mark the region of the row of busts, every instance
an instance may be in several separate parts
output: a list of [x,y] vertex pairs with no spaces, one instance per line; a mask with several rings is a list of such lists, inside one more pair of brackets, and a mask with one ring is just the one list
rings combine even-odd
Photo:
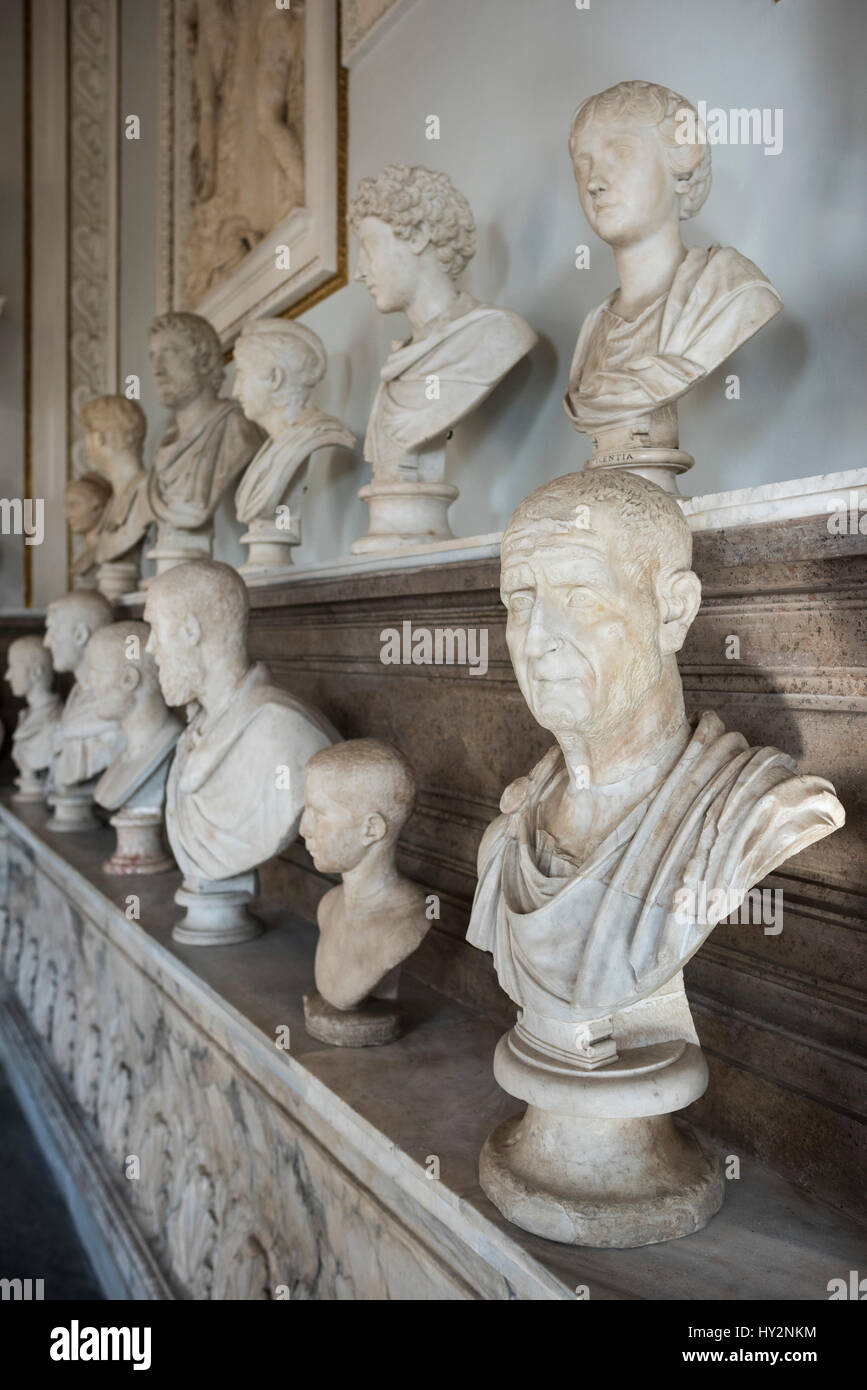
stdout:
[[[844,823],[844,809],[826,779],[800,773],[794,761],[776,748],[751,746],[712,711],[688,719],[677,657],[701,603],[690,529],[675,497],[625,470],[589,470],[544,483],[520,503],[503,534],[500,583],[509,653],[522,696],[535,720],[555,740],[538,764],[506,788],[478,849],[478,880],[466,940],[491,956],[501,986],[518,1008],[518,1021],[497,1045],[493,1071],[502,1088],[528,1105],[490,1134],[479,1158],[481,1187],[508,1218],[536,1234],[589,1245],[637,1245],[699,1230],[720,1206],[724,1187],[719,1157],[698,1138],[685,1136],[671,1116],[702,1095],[709,1079],[683,984],[683,968],[710,933],[770,871]],[[156,873],[176,862],[184,878],[174,900],[186,910],[172,935],[190,946],[243,942],[259,932],[250,910],[258,867],[289,844],[299,828],[320,871],[343,878],[320,902],[315,992],[304,1001],[308,1030],[324,1041],[355,1046],[388,1041],[398,1032],[397,972],[428,930],[425,891],[396,870],[395,845],[413,805],[413,776],[399,752],[374,738],[344,741],[323,715],[274,685],[265,666],[250,663],[247,647],[248,589],[232,567],[200,559],[159,574],[148,589],[143,621],[113,622],[112,608],[100,594],[72,592],[48,606],[45,643],[57,670],[73,673],[76,684],[61,710],[39,639],[24,639],[9,649],[12,685],[29,699],[15,747],[24,795],[44,767],[54,831],[87,828],[94,800],[111,813],[119,843],[108,872]],[[474,725],[466,739],[489,736]]]
[[[586,99],[573,116],[568,146],[581,205],[590,228],[614,250],[619,287],[584,317],[563,398],[568,419],[594,443],[588,469],[628,468],[677,493],[676,479],[694,460],[679,447],[677,401],[781,309],[780,295],[756,266],[732,247],[686,248],[679,227],[701,209],[711,186],[710,150],[694,107],[676,92],[653,83],[630,81]],[[214,513],[224,493],[235,485],[235,509],[249,553],[242,573],[279,571],[301,540],[301,508],[311,457],[326,447],[353,448],[356,437],[341,421],[315,408],[310,397],[327,372],[326,348],[310,328],[287,319],[261,318],[247,322],[235,344],[235,401],[220,397],[224,350],[213,327],[197,314],[176,312],[158,316],[150,327],[150,358],[160,399],[175,415],[148,471],[141,464],[146,421],[138,403],[118,396],[99,397],[85,406],[80,418],[95,470],[69,484],[70,525],[86,539],[76,565],[79,579],[114,597],[137,588],[144,532],[156,526],[156,544],[150,552],[158,574],[175,563],[210,555]],[[381,553],[453,540],[447,513],[459,490],[445,479],[446,444],[456,426],[480,406],[537,341],[535,330],[515,311],[478,302],[458,283],[477,246],[472,208],[446,174],[419,166],[389,165],[377,177],[362,179],[348,213],[359,247],[355,278],[366,285],[380,313],[404,312],[411,336],[392,345],[372,403],[363,447],[373,478],[359,493],[370,509],[369,531],[350,545],[353,554]],[[685,116],[692,118],[693,139],[682,140]]]
[[[398,873],[395,858],[398,835],[414,807],[413,773],[399,751],[376,739],[343,740],[324,715],[273,684],[266,666],[250,661],[246,647],[248,600],[244,582],[230,566],[203,560],[175,566],[150,587],[144,621],[113,621],[112,605],[96,591],[71,591],[48,606],[45,638],[23,636],[9,646],[7,678],[14,694],[26,700],[12,743],[18,802],[48,802],[50,831],[87,833],[108,813],[118,841],[103,869],[107,874],[152,875],[180,867],[184,878],[174,900],[186,911],[173,928],[174,939],[188,945],[224,945],[250,940],[262,930],[248,905],[257,893],[257,868],[302,834],[318,870],[344,878],[324,896],[319,909],[320,938],[315,961],[316,992],[305,999],[308,1027],[315,1036],[344,1046],[387,1042],[401,1031],[396,989],[401,966],[428,929],[424,891]],[[73,675],[72,689],[65,702],[52,690],[54,671]],[[186,710],[186,726],[174,711]]]

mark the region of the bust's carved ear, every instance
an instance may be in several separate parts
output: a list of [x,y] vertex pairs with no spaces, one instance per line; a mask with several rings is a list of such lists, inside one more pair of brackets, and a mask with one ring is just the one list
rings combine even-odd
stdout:
[[666,572],[658,577],[657,586],[661,622],[660,647],[664,654],[674,654],[682,648],[688,631],[698,611],[701,600],[701,582],[693,571]]
[[383,816],[377,812],[372,812],[366,816],[362,838],[365,844],[372,844],[382,840],[387,832],[387,824]]
[[431,241],[430,232],[426,222],[421,222],[413,231],[408,240],[411,250],[417,255],[421,254]]
[[78,647],[85,647],[91,635],[91,630],[85,622],[81,621],[75,625],[73,632],[73,640]]
[[199,644],[201,640],[201,628],[199,622],[192,613],[186,612],[178,630],[186,646],[195,646]]
[[130,663],[128,663],[125,668],[121,677],[121,685],[124,690],[134,690],[140,682],[141,677],[139,669]]

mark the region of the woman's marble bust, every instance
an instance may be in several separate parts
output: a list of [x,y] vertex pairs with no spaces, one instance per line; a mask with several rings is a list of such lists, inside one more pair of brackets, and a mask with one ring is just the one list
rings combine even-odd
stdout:
[[[688,249],[681,239],[680,222],[696,215],[711,190],[710,145],[684,142],[690,128],[703,134],[695,109],[679,94],[650,82],[626,81],[583,101],[572,119],[569,148],[582,209],[591,228],[613,249],[620,285],[585,318],[575,350],[564,404],[574,428],[592,437],[596,450],[590,466],[666,463],[652,451],[673,451],[674,473],[690,466],[691,457],[678,451],[677,400],[722,362],[781,309],[781,297],[760,270],[736,249],[715,245]],[[665,474],[646,474],[664,484]]]

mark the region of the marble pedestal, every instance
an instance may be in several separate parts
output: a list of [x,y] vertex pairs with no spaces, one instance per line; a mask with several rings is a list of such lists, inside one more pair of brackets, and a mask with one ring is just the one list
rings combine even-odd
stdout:
[[303,997],[306,1030],[312,1037],[335,1046],[348,1047],[364,1047],[386,1044],[400,1037],[403,1031],[403,1022],[400,1008],[395,1001],[381,998],[369,998],[353,1009],[343,1010],[331,1005],[318,991]]
[[673,495],[681,496],[677,483],[678,477],[694,465],[694,456],[677,448],[624,446],[619,448],[597,451],[585,464],[584,471],[594,471],[598,469],[608,469],[625,470],[643,477]]
[[260,935],[262,931],[261,923],[248,909],[248,905],[256,895],[258,888],[256,871],[249,872],[219,881],[186,879],[174,895],[174,902],[186,909],[185,916],[171,928],[173,939],[184,944],[207,946],[235,944],[250,940]]
[[124,807],[110,818],[109,824],[117,831],[117,845],[110,859],[103,864],[103,872],[114,875],[141,875],[167,872],[174,867],[174,860],[165,843],[164,826],[164,817],[161,809]]
[[367,535],[353,542],[350,547],[351,554],[389,553],[402,548],[455,540],[448,521],[448,508],[459,495],[458,488],[448,483],[427,481],[373,482],[359,489],[359,497],[369,505],[370,525]]
[[110,602],[114,603],[127,594],[137,592],[139,585],[140,569],[139,560],[106,562],[100,565],[97,571],[97,588]]
[[55,790],[49,797],[52,813],[47,827],[54,832],[76,832],[92,830],[101,824],[94,813],[93,782],[76,786]]
[[481,1188],[507,1219],[527,1231],[562,1243],[599,1247],[630,1248],[671,1240],[700,1230],[721,1207],[725,1190],[720,1162],[711,1147],[674,1121],[673,1114],[701,1096],[707,1087],[707,1066],[700,1047],[680,1039],[625,1050],[613,1060],[595,1064],[592,1054],[582,1063],[528,1035],[518,1024],[500,1039],[494,1058],[494,1076],[506,1092],[527,1102],[526,1113],[507,1119],[489,1135],[480,1154]]
[[282,529],[269,519],[257,519],[250,522],[247,531],[240,537],[240,542],[248,547],[248,559],[239,567],[239,572],[244,575],[283,567],[292,563],[292,550],[300,544],[300,531],[296,528]]
[[16,789],[12,794],[12,800],[19,803],[37,803],[43,801],[45,794],[45,776],[28,769],[21,771],[14,781]]
[[142,588],[147,589],[154,578],[169,569],[179,564],[197,560],[210,558],[212,541],[212,525],[208,526],[197,532],[169,526],[158,526],[156,544],[147,553],[147,558],[153,561],[156,566],[155,575],[143,581]]

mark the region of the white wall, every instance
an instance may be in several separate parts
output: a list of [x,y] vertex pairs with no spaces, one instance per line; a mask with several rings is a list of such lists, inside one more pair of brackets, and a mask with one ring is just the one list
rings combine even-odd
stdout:
[[[415,0],[350,73],[349,186],[393,160],[445,169],[474,205],[480,246],[464,280],[472,294],[520,310],[540,333],[541,343],[449,444],[448,476],[462,491],[451,512],[455,533],[468,536],[502,529],[515,505],[536,483],[581,466],[590,448],[570,427],[560,403],[580,322],[615,285],[612,255],[587,229],[578,204],[566,144],[571,113],[582,98],[627,77],[658,81],[710,106],[784,108],[784,152],[771,158],[755,147],[717,146],[713,152],[714,187],[698,218],[684,227],[688,244],[732,244],[758,264],[784,296],[784,312],[680,405],[681,443],[697,460],[681,489],[702,493],[854,467],[863,462],[867,187],[862,70],[867,22],[864,0],[652,0],[593,0],[587,12],[567,0]],[[402,316],[379,316],[363,287],[352,283],[304,316],[329,348],[330,373],[319,400],[362,436],[378,375],[392,339],[408,332]],[[354,494],[370,475],[358,449],[355,459],[335,454],[319,466],[311,482],[300,561],[324,560],[347,552],[350,541],[367,529],[367,510]],[[151,251],[131,253],[130,238],[154,224],[153,187],[125,175],[123,361],[144,363],[143,348],[155,281]],[[150,79],[154,64],[143,45],[156,42],[153,17],[127,18],[138,7],[124,0],[125,81]],[[722,381],[726,370],[741,376],[741,400],[726,401]],[[574,247],[584,241],[591,246],[591,269],[574,269]],[[440,116],[441,140],[425,140],[425,116]],[[229,557],[222,525],[218,552]]]

